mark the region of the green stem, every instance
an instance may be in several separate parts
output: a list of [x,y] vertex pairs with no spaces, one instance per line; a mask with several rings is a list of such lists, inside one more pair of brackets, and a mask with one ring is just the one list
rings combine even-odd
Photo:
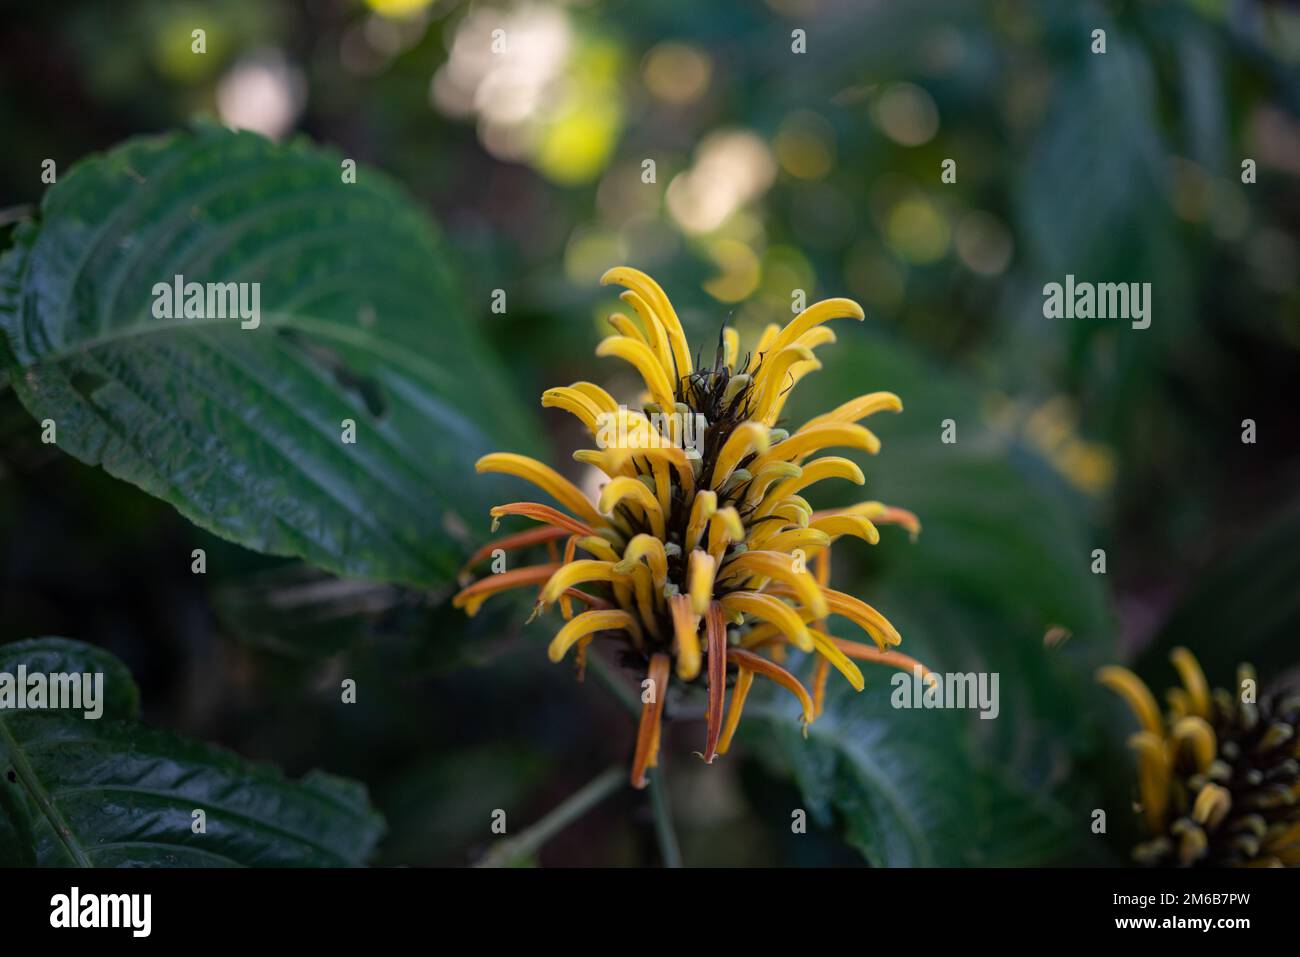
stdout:
[[682,858],[672,819],[672,813],[663,770],[661,765],[650,772],[649,779],[650,800],[654,818],[656,835],[664,868],[682,868]]
[[[648,773],[650,798],[655,825],[656,836],[664,866],[668,868],[678,868],[682,866],[682,859],[672,820],[671,808],[666,788],[663,771],[661,766]],[[642,705],[634,689],[617,676],[615,669],[598,654],[593,651],[588,653],[587,667],[614,696],[634,718],[639,718],[642,710]]]
[[540,820],[514,837],[497,842],[477,863],[477,867],[499,867],[510,866],[532,855],[557,834],[619,788],[626,781],[626,770],[617,765],[608,769],[570,796]]

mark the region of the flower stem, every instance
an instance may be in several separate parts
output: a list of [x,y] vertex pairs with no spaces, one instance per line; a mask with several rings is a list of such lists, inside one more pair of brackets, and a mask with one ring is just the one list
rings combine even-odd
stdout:
[[498,842],[476,863],[477,867],[501,867],[513,865],[532,855],[554,836],[617,790],[626,782],[626,769],[619,764],[609,768],[566,799],[541,819],[515,836]]
[[[648,773],[648,787],[656,834],[663,864],[667,868],[678,868],[682,866],[681,854],[672,820],[672,815],[662,765]],[[627,710],[635,718],[639,718],[642,706],[635,690],[617,676],[614,668],[602,657],[593,651],[588,654],[587,667]]]
[[656,836],[660,849],[663,866],[667,868],[682,868],[682,858],[672,819],[672,813],[663,770],[661,765],[652,770],[649,776],[649,791],[655,826]]

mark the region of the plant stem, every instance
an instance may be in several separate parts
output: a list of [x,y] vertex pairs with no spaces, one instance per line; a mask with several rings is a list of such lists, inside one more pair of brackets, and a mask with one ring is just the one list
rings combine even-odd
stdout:
[[653,769],[649,776],[650,800],[654,818],[655,829],[664,868],[682,868],[682,858],[674,827],[666,780],[661,766]]
[[[680,868],[682,864],[681,853],[673,825],[671,809],[662,766],[652,770],[649,774],[649,790],[657,840],[665,868]],[[640,717],[642,706],[637,694],[629,685],[618,677],[613,667],[602,657],[593,651],[587,655],[587,667],[635,719]]]
[[626,781],[626,769],[615,764],[566,799],[541,819],[514,837],[502,840],[493,845],[479,861],[476,867],[498,867],[509,866],[533,854],[555,835],[618,789]]

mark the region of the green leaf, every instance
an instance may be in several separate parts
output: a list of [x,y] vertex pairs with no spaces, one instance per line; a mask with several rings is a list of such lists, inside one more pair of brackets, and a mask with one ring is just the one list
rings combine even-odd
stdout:
[[45,637],[0,645],[0,673],[16,674],[19,665],[25,665],[27,673],[62,674],[103,674],[104,699],[102,720],[136,721],[140,716],[139,692],[129,671],[119,659],[100,648],[58,637]]
[[[362,785],[317,770],[294,782],[268,766],[253,764],[222,748],[194,742],[135,723],[139,694],[125,666],[104,651],[67,639],[44,638],[0,646],[0,672],[15,674],[20,664],[32,671],[104,674],[105,715],[93,721],[78,711],[29,710],[0,713],[0,865],[83,866],[347,866],[362,864],[372,854],[384,828]],[[206,813],[206,833],[192,833],[193,810]]]
[[[1084,738],[1080,693],[1089,689],[1070,680],[1073,668],[1035,651],[1031,638],[1022,635],[998,648],[991,638],[1005,622],[932,592],[918,612],[901,602],[904,590],[866,592],[876,606],[887,608],[904,634],[904,648],[941,672],[997,672],[999,709],[996,718],[980,719],[978,710],[906,709],[892,707],[894,670],[863,664],[866,687],[857,694],[834,671],[829,678],[825,710],[801,738],[795,712],[778,696],[746,714],[740,733],[775,770],[789,774],[802,791],[812,817],[828,827],[837,816],[847,840],[875,866],[1014,866],[1064,862],[1103,848],[1086,846],[1089,802],[1078,782],[1065,780]],[[835,628],[837,635],[861,639],[844,628]]]
[[[816,488],[814,507],[876,499],[917,512],[924,528],[916,544],[898,529],[883,526],[877,547],[846,539],[836,546],[832,584],[878,607],[903,634],[901,650],[941,673],[998,674],[997,718],[981,719],[978,710],[908,709],[891,707],[891,670],[864,664],[865,690],[856,694],[832,671],[825,710],[802,740],[793,715],[778,696],[747,733],[749,709],[740,730],[771,766],[794,776],[815,818],[827,825],[838,818],[846,838],[874,864],[885,866],[1017,865],[1076,862],[1108,853],[1089,829],[1089,813],[1104,785],[1089,768],[1104,743],[1092,670],[1115,654],[1104,590],[1091,568],[1087,502],[1021,439],[984,423],[978,390],[960,377],[931,367],[894,341],[851,331],[826,355],[826,369],[801,385],[790,426],[861,393],[888,389],[903,398],[903,413],[875,416],[866,423],[882,437],[882,451],[864,464],[866,487]],[[1044,634],[1055,625],[1071,633],[1063,645],[1045,645]],[[866,640],[842,619],[830,619],[839,637]],[[956,423],[956,443],[941,442],[945,418]]]
[[409,680],[462,667],[487,665],[516,644],[531,607],[529,598],[508,594],[492,602],[471,618],[442,597],[406,587],[337,578],[295,561],[283,566],[217,580],[211,592],[212,609],[223,632],[231,639],[282,658],[311,662],[346,654],[353,662],[372,657],[383,671],[402,674]]
[[[385,584],[336,578],[297,562],[286,566],[268,569],[217,584],[211,595],[213,611],[223,630],[231,637],[250,646],[293,659],[309,660],[324,659],[364,643],[380,617],[393,614],[404,598],[401,588]],[[419,597],[412,593],[407,600]]]
[[[483,524],[496,485],[473,475],[475,458],[500,447],[526,451],[531,444],[499,371],[467,323],[453,288],[446,246],[412,200],[380,173],[361,167],[353,184],[342,182],[340,157],[301,141],[277,146],[255,135],[202,126],[188,131],[130,142],[79,164],[46,193],[38,223],[24,224],[0,266],[0,351],[21,401],[38,420],[55,420],[59,447],[165,500],[198,525],[258,551],[297,556],[342,575],[423,585],[446,582],[462,560],[464,528]],[[238,319],[154,318],[155,286],[178,276],[197,283],[259,282],[260,325],[245,330]],[[356,444],[343,443],[343,420],[355,421]]]
[[1082,273],[1091,268],[1134,266],[1122,258],[1125,252],[1141,252],[1142,226],[1152,226],[1152,205],[1144,199],[1164,189],[1163,153],[1157,118],[1155,75],[1144,48],[1113,25],[1108,31],[1108,52],[1097,56],[1077,47],[1054,92],[1054,102],[1017,177],[1018,212],[1027,236],[1026,246],[1050,275],[1063,282],[1065,272]]
[[[924,528],[918,542],[910,545],[901,531],[884,527],[881,544],[872,548],[847,541],[835,551],[836,563],[871,563],[873,583],[881,572],[919,583],[941,585],[947,592],[1001,609],[1008,616],[1041,634],[1055,624],[1088,641],[1110,646],[1110,620],[1102,578],[1090,572],[1092,540],[1088,520],[1090,503],[1016,434],[991,427],[981,413],[983,395],[968,380],[926,362],[901,343],[852,329],[840,330],[841,342],[825,352],[826,369],[808,378],[793,395],[790,428],[862,393],[884,390],[896,393],[905,405],[902,413],[880,413],[865,421],[883,443],[879,454],[860,460],[867,481],[863,487],[827,482],[812,489],[813,506],[843,505],[874,498],[917,513]],[[954,420],[956,442],[941,442],[944,420]]]

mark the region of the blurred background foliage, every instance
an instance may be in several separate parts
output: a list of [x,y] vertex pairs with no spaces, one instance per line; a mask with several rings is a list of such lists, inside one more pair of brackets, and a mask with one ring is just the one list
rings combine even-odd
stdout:
[[[1300,661],[1296,529],[1300,467],[1300,17],[1290,5],[1240,1],[863,3],[840,0],[459,3],[446,0],[64,1],[56,5],[6,5],[0,37],[0,222],[8,227],[42,196],[41,161],[68,165],[136,133],[174,128],[200,113],[280,139],[301,132],[390,173],[421,199],[452,241],[463,301],[508,368],[518,404],[535,409],[543,388],[588,377],[631,399],[632,380],[591,354],[618,299],[597,280],[606,267],[626,262],[655,275],[675,302],[692,341],[707,349],[727,320],[751,343],[765,324],[789,316],[792,293],[858,298],[869,317],[862,328],[835,327],[840,340],[792,403],[792,422],[876,388],[898,392],[906,411],[878,425],[885,449],[867,465],[867,495],[917,511],[925,527],[917,544],[890,529],[875,550],[839,548],[834,582],[879,606],[903,631],[906,650],[939,671],[998,670],[1001,717],[889,709],[887,672],[871,672],[861,696],[837,690],[805,743],[784,701],[759,702],[739,750],[706,770],[693,756],[703,727],[686,719],[670,729],[667,772],[687,864],[856,863],[987,864],[1123,861],[1131,822],[1127,720],[1091,681],[1097,663],[1132,659],[1163,685],[1169,646],[1190,644],[1217,683],[1244,657],[1279,681]],[[469,623],[434,594],[335,579],[297,563],[260,556],[197,531],[162,503],[44,446],[9,389],[0,401],[0,640],[59,633],[110,648],[136,673],[148,719],[300,772],[315,765],[366,781],[390,828],[379,862],[461,864],[486,847],[491,809],[506,808],[513,831],[630,751],[632,731],[612,697],[544,660],[544,629],[503,598]],[[627,791],[545,846],[544,864],[650,864],[658,859],[646,802]],[[1069,273],[1084,281],[1151,282],[1153,324],[1042,318],[1042,286]],[[562,415],[536,412],[560,468],[580,438]],[[1110,808],[1111,836],[1090,834],[1091,808]],[[340,678],[358,679],[358,705],[337,705]],[[793,807],[810,809],[811,834],[790,835]],[[191,548],[208,549],[208,576],[189,574]],[[206,30],[207,54],[190,53],[191,30]],[[1092,548],[1107,550],[1107,574],[1092,574]],[[939,443],[942,420],[956,421],[957,444]],[[794,29],[807,31],[807,54],[791,53]],[[490,312],[493,289],[506,290],[506,314]],[[1093,29],[1106,30],[1106,54],[1091,53]],[[1258,164],[1257,183],[1242,184],[1245,158]],[[955,184],[939,179],[946,158],[957,160]],[[1240,439],[1245,418],[1256,421],[1257,442]]]

